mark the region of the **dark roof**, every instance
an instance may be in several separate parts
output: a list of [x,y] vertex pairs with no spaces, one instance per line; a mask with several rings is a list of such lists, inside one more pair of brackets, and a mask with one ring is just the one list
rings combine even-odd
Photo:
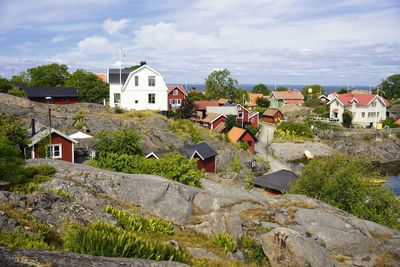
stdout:
[[291,183],[295,182],[298,178],[298,176],[294,173],[290,171],[281,169],[283,170],[281,170],[265,175],[253,178],[253,185],[265,188],[270,189],[284,193],[289,190]]
[[28,98],[45,97],[79,97],[79,95],[76,89],[75,88],[67,87],[21,87],[20,89],[24,91],[27,95]]
[[[109,69],[108,76],[109,74],[108,81],[111,84],[119,84],[120,82],[120,70],[119,68],[117,69]],[[125,69],[121,69],[121,82],[123,85],[126,81],[129,75],[133,70],[126,68]]]
[[192,158],[194,153],[197,152],[203,160],[217,155],[217,152],[212,148],[205,142],[201,142],[196,144],[195,144],[183,147],[184,148],[181,148],[180,152],[185,155],[190,159]]

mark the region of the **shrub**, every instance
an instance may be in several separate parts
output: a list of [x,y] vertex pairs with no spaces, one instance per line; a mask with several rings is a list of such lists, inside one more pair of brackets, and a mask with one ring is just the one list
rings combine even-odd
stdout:
[[65,233],[64,239],[66,247],[70,252],[87,254],[97,256],[115,257],[136,258],[141,258],[153,260],[166,260],[184,262],[188,262],[188,256],[183,252],[179,250],[176,250],[165,242],[151,242],[131,232],[122,229],[107,223],[97,222],[88,225],[86,228],[76,224],[70,224]]
[[327,111],[327,107],[330,107],[327,105],[321,105],[316,107],[313,109],[314,114],[315,113],[318,114],[322,114],[326,112]]
[[367,133],[363,135],[362,139],[365,141],[371,141],[373,139],[373,135]]
[[390,191],[382,187],[374,186],[371,182],[372,179],[380,178],[380,176],[370,162],[366,159],[340,155],[335,155],[334,157],[328,158],[315,159],[306,165],[303,169],[300,177],[293,185],[291,191],[297,194],[304,194],[321,200],[364,219],[373,221],[383,225],[397,229],[400,229],[400,223],[398,220],[400,217],[400,200]]
[[114,113],[117,114],[123,114],[124,112],[124,110],[118,107],[117,106],[114,110]]
[[142,216],[129,214],[127,211],[116,209],[111,206],[107,206],[104,211],[114,216],[117,220],[117,221],[123,225],[124,229],[131,231],[145,233],[152,233],[173,234],[174,229],[171,222],[156,218],[146,218]]
[[241,167],[240,162],[240,158],[236,157],[232,160],[229,170],[233,172],[240,173]]
[[248,150],[250,146],[249,145],[247,142],[240,142],[240,148],[246,151]]
[[313,137],[313,133],[309,124],[307,123],[284,121],[286,122],[281,122],[280,124],[276,129],[275,134],[278,138],[285,139],[292,139],[296,137],[307,138],[311,138]]
[[331,130],[338,131],[342,130],[342,127],[340,125],[332,123],[330,123],[322,121],[313,121],[312,123],[314,127],[315,127],[322,130]]
[[256,261],[260,263],[266,262],[268,261],[261,245],[258,244],[252,237],[246,236],[242,236],[238,239],[237,243],[238,247],[245,252],[247,261]]
[[13,88],[9,90],[8,93],[8,94],[19,97],[23,97],[25,98],[27,97],[25,91],[15,88]]
[[228,131],[234,127],[241,127],[240,123],[238,123],[238,122],[235,115],[228,115],[225,121],[226,129]]
[[397,128],[399,127],[396,123],[395,125],[396,119],[392,117],[387,117],[383,122],[383,126],[388,126],[390,128]]
[[189,134],[191,138],[193,143],[196,143],[202,141],[203,139],[195,125],[191,120],[185,119],[179,119],[175,121],[171,121],[171,128],[174,133],[181,136],[185,134]]
[[24,162],[21,156],[18,148],[6,137],[0,133],[0,181],[6,181],[12,183],[19,183],[23,178],[23,166]]
[[213,242],[217,245],[224,248],[226,254],[229,250],[229,252],[234,252],[237,248],[237,243],[232,237],[230,234],[223,232],[220,233],[214,237]]
[[255,127],[252,125],[248,125],[247,124],[246,129],[252,136],[256,136],[256,135],[259,130],[259,128]]
[[12,190],[23,193],[27,194],[31,193],[40,189],[38,184],[50,181],[51,177],[56,171],[54,167],[49,165],[39,165],[35,166],[26,167],[22,172],[22,177],[16,182],[12,183]]
[[343,116],[343,120],[342,125],[347,128],[350,128],[352,124],[353,116],[351,112],[349,110],[345,109],[342,116]]
[[102,131],[98,133],[95,137],[93,145],[97,151],[97,155],[100,156],[104,154],[110,153],[114,153],[119,155],[123,154],[132,155],[142,155],[142,148],[139,142],[141,139],[141,137],[135,133],[133,129],[120,129],[122,130],[110,131]]
[[6,232],[0,231],[0,245],[11,248],[16,248],[39,249],[46,249],[44,250],[50,249],[50,247],[43,239],[43,237],[38,234],[19,231],[20,230],[13,230],[15,231]]

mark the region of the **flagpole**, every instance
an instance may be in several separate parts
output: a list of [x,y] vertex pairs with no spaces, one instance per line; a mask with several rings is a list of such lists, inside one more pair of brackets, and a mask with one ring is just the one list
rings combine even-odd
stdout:
[[120,53],[119,57],[120,55],[120,68],[119,72],[120,84],[121,90],[122,88],[122,72],[121,74],[122,70],[121,71],[122,67],[122,47],[119,47],[119,53],[120,51],[119,55]]

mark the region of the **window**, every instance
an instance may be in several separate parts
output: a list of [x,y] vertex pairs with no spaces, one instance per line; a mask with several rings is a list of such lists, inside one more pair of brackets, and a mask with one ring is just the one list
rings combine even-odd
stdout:
[[62,158],[62,145],[60,144],[53,144],[51,145],[47,145],[46,150],[46,157],[55,158],[53,159]]
[[135,76],[135,86],[139,86],[139,76]]
[[176,89],[174,90],[173,91],[173,95],[178,95],[178,90]]
[[376,107],[377,103],[375,101],[373,102],[372,103],[372,107]]
[[243,112],[238,112],[238,117],[240,120],[243,116]]
[[171,105],[175,105],[176,103],[176,99],[171,99],[170,102]]
[[252,145],[252,141],[249,140],[248,142],[247,140],[247,144],[251,147]]
[[362,112],[361,114],[361,118],[362,116],[364,119],[365,115],[365,112]]
[[381,116],[380,115],[380,112],[377,112],[377,117]]
[[250,121],[252,123],[254,123],[254,118],[251,118]]
[[148,94],[148,103],[151,104],[155,104],[155,94]]
[[138,104],[138,100],[135,100],[135,104]]
[[153,76],[148,76],[148,86],[155,86],[155,78],[157,77]]
[[114,103],[120,103],[120,93],[114,93]]
[[177,99],[177,105],[181,105],[181,99]]

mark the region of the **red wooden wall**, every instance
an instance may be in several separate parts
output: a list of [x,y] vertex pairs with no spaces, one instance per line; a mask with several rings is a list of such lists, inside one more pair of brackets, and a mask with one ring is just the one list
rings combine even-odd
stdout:
[[196,155],[195,157],[199,160],[197,161],[198,165],[198,169],[203,169],[207,172],[215,172],[216,170],[215,156],[205,159],[204,161]]
[[[51,104],[71,104],[78,103],[80,102],[78,97],[63,97],[57,98],[59,97],[53,97],[50,101]],[[48,101],[43,97],[39,98],[28,98],[32,101],[43,103],[48,103]]]
[[243,137],[239,140],[245,143],[251,142],[251,144],[249,144],[249,150],[250,152],[254,152],[255,150],[255,140],[251,134],[247,132],[242,136]]
[[[73,155],[74,151],[72,149],[72,142],[59,135],[55,133],[53,133],[52,136],[52,144],[61,144],[62,150],[62,156],[61,160],[72,162],[73,162]],[[34,147],[35,154],[35,158],[45,157],[45,155],[39,155],[38,150],[38,145],[37,143]]]

